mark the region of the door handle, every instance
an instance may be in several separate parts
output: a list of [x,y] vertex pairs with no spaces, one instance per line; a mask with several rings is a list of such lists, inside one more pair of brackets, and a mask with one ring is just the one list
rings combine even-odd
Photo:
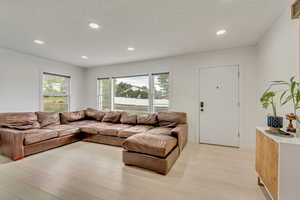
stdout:
[[202,100],[200,103],[200,111],[203,112],[204,110],[204,102]]

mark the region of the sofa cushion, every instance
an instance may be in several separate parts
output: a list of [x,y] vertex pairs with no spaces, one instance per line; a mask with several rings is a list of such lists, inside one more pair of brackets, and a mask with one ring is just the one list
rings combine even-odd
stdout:
[[179,124],[185,124],[187,121],[187,117],[186,113],[180,112],[158,112],[158,117],[159,125],[161,126],[170,127],[174,127],[178,125]]
[[102,121],[103,118],[105,114],[105,113],[106,112],[97,110],[95,109],[89,108],[85,110],[85,114],[86,118],[95,120]]
[[43,127],[51,125],[59,125],[60,123],[60,117],[58,112],[36,112],[37,118],[39,122],[41,127]]
[[76,111],[74,112],[65,112],[61,113],[61,123],[64,124],[68,124],[70,122],[81,120],[85,118],[85,112],[83,111]]
[[147,131],[146,133],[151,134],[159,134],[172,135],[171,132],[172,132],[172,128],[164,127],[156,127],[152,129]]
[[121,130],[119,131],[118,136],[124,138],[126,138],[136,134],[143,133],[155,127],[147,125],[137,125],[135,126]]
[[47,129],[31,129],[23,132],[24,134],[24,144],[27,145],[40,142],[43,141],[57,137],[58,137],[58,133],[56,131]]
[[71,125],[71,126],[80,128],[84,126],[97,124],[101,122],[94,120],[82,120],[80,121],[71,122],[67,125]]
[[131,125],[121,124],[116,124],[104,122],[103,122],[95,124],[84,126],[80,128],[82,132],[92,134],[98,134],[110,136],[118,136],[118,132],[121,130],[131,127]]
[[100,129],[104,127],[104,128],[110,126],[114,125],[112,124],[114,123],[102,122],[98,123],[100,122],[92,124],[90,124],[82,125],[80,128],[81,132],[87,133],[90,134],[99,134]]
[[31,112],[22,112],[18,113],[0,113],[0,127],[12,128],[14,129],[25,130],[29,129],[38,128],[40,127],[40,125],[37,120],[37,116],[35,113]]
[[110,125],[104,126],[99,129],[98,133],[102,135],[114,136],[118,136],[119,131],[120,131],[127,128],[131,127],[131,125],[123,124],[114,124]]
[[52,126],[48,126],[42,129],[48,129],[53,130],[57,132],[59,137],[64,136],[80,133],[80,129],[77,127],[69,125],[50,125]]
[[141,114],[137,115],[137,124],[153,125],[155,125],[159,122],[157,120],[157,116],[154,112],[154,114]]
[[166,135],[160,134],[154,134],[140,133],[142,134],[137,134],[127,138],[122,145],[126,150],[150,155],[164,158],[174,149],[177,144],[177,139],[174,137]]
[[126,124],[136,124],[137,122],[137,116],[136,114],[126,113],[128,112],[123,112],[121,116],[121,120],[120,118],[121,123]]
[[106,111],[104,118],[103,116],[102,122],[106,122],[119,123],[120,121],[121,116],[121,112],[115,111],[108,111],[107,113]]

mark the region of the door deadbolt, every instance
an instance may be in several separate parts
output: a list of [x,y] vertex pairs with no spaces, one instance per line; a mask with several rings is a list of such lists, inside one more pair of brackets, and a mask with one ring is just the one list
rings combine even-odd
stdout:
[[200,111],[203,112],[204,110],[204,102],[202,100],[200,103]]

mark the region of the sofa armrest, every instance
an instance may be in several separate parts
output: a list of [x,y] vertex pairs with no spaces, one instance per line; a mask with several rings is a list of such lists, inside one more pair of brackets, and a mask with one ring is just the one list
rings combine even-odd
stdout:
[[24,139],[24,133],[21,131],[20,131],[13,129],[4,128],[0,128],[1,146],[2,154],[9,157],[13,160],[18,160],[23,158],[24,156],[24,147],[23,143]]
[[171,135],[172,135],[176,136],[178,140],[178,145],[181,152],[187,143],[188,139],[188,125],[186,124],[181,124],[171,130]]

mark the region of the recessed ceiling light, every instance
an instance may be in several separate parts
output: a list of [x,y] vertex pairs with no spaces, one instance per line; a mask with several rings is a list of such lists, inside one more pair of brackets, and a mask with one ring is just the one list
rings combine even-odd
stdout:
[[228,32],[224,29],[218,31],[217,30],[216,35],[220,36],[223,35],[224,35]]
[[81,56],[82,59],[88,59],[88,57],[86,56]]
[[89,22],[89,27],[93,29],[99,29],[100,27],[101,26],[96,23],[92,22],[90,24]]
[[135,48],[133,47],[128,47],[127,50],[130,51],[135,51]]
[[37,44],[41,44],[39,45],[45,44],[45,42],[41,40],[34,40],[33,42]]

